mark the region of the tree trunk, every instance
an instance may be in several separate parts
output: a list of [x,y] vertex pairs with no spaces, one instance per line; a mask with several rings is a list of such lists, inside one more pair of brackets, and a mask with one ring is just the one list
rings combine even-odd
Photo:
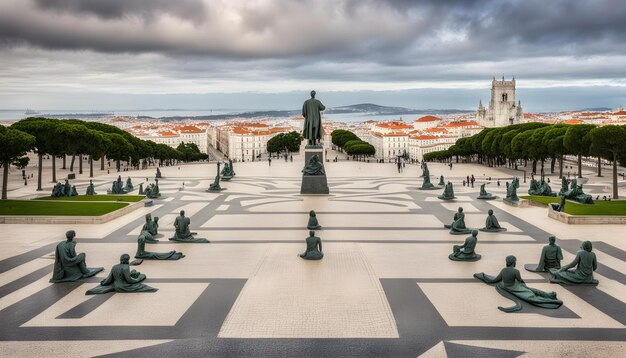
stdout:
[[582,178],[582,154],[579,154],[578,157],[578,177],[581,178]]
[[3,175],[2,192],[1,199],[6,201],[7,197],[7,189],[9,170],[9,165],[11,165],[7,162],[8,163],[3,163]]
[[102,155],[101,158],[101,166],[100,170],[103,171],[105,170],[104,165],[104,155]]
[[55,183],[57,182],[56,175],[56,155],[52,155],[52,182]]
[[73,153],[71,162],[70,167],[70,172],[73,172],[74,171],[74,167],[75,159],[76,155],[74,154]]
[[563,171],[564,155],[561,155],[559,159],[559,178],[562,178],[563,176]]
[[93,158],[90,154],[89,159],[90,169],[90,173],[89,177],[92,178],[93,176]]
[[597,177],[598,175],[598,177],[602,177],[601,159],[601,158],[602,157],[598,157],[597,167],[598,171]]
[[83,159],[82,154],[79,154],[79,174],[83,174]]
[[617,172],[617,153],[613,151],[613,199],[618,199],[618,182],[617,177],[618,179]]
[[117,172],[120,172],[121,163],[119,159],[116,162],[116,166]]
[[41,191],[42,189],[42,167],[43,155],[42,153],[38,153],[38,184],[37,191]]
[[63,156],[62,167],[61,169],[66,169],[66,155],[64,154]]

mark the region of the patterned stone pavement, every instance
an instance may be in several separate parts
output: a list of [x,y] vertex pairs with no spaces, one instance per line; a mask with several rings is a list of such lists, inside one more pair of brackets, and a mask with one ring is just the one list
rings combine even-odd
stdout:
[[[408,166],[399,175],[392,164],[327,163],[331,196],[300,196],[299,162],[286,163],[276,160],[270,168],[266,163],[235,164],[236,178],[221,185],[227,189],[217,194],[207,192],[215,164],[200,164],[164,169],[160,186],[164,197],[154,204],[103,225],[3,225],[0,259],[0,356],[239,356],[262,357],[292,356],[417,357],[500,357],[621,356],[626,349],[626,246],[622,225],[570,226],[549,219],[545,208],[511,208],[500,201],[475,201],[479,189],[460,186],[461,171],[476,171],[479,184],[488,176],[510,178],[510,174],[486,167],[457,165],[452,173],[441,164],[430,165],[432,175],[452,175],[458,200],[445,203],[435,198],[441,191],[420,191],[419,166]],[[164,262],[146,261],[136,268],[148,276],[147,284],[160,289],[155,293],[85,296],[83,292],[99,283],[122,253],[133,254],[145,212],[160,217],[161,243],[149,245],[149,251],[182,250],[187,256],[180,261]],[[522,265],[535,262],[550,233],[557,235],[567,263],[573,258],[582,240],[592,239],[599,262],[597,287],[564,287],[548,283],[546,275],[524,271]],[[516,254],[523,278],[534,287],[556,291],[565,305],[556,311],[525,307],[522,312],[506,314],[496,308],[511,303],[491,287],[472,278],[474,272],[498,273],[508,254]],[[106,267],[98,276],[78,283],[49,284],[54,248],[68,228],[77,230],[77,251],[86,253],[88,265]],[[483,227],[487,209],[493,209],[501,224],[510,230],[503,233],[480,233],[477,251],[483,256],[479,262],[452,262],[446,257],[465,236],[450,235],[442,226],[450,221],[458,206],[465,207],[468,227]],[[296,255],[303,250],[309,209],[318,213],[325,256],[321,262],[306,262]],[[191,219],[193,231],[211,240],[210,244],[169,243],[174,218],[182,208]],[[95,180],[103,192],[113,174]],[[487,190],[502,197],[505,188],[491,184]],[[151,175],[153,170],[137,173],[134,182]],[[590,185],[585,190],[601,192],[602,187]]]

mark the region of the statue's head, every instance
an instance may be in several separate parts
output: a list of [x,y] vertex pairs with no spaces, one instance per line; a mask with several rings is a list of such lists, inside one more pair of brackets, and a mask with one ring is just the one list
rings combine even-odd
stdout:
[[311,98],[315,98],[316,93],[315,90],[313,90],[310,92]]
[[180,211],[180,216],[184,216],[185,215],[185,211],[183,210]]
[[478,235],[478,230],[475,229],[471,231],[471,235],[475,237]]
[[582,244],[581,248],[586,251],[589,252],[593,251],[592,250],[592,243],[589,241],[584,241]]
[[153,221],[156,223],[158,223],[159,217],[154,217]]
[[488,214],[489,216],[493,215],[493,210],[491,209],[488,210]]
[[310,229],[309,234],[311,237],[315,236],[315,231],[311,230]]
[[508,255],[505,260],[506,262],[506,266],[509,267],[515,267],[516,263],[516,257],[512,255]]
[[146,221],[150,221],[151,219],[151,214],[149,213],[145,215],[145,217]]
[[311,210],[309,214],[311,218],[312,217],[315,217],[316,215],[315,211],[313,210]]
[[554,236],[550,236],[548,239],[550,244],[554,244],[556,240],[556,237]]
[[68,230],[66,233],[66,237],[68,241],[72,241],[76,235],[75,231],[73,230]]
[[463,208],[461,207],[459,207],[458,210],[459,212],[463,212]]
[[130,258],[131,257],[127,254],[122,254],[120,257],[120,263],[123,264],[129,264]]

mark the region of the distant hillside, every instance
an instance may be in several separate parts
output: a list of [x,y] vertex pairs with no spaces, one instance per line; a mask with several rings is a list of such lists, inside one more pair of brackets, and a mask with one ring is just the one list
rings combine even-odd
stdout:
[[384,114],[392,114],[411,113],[416,110],[402,107],[392,107],[384,106],[368,103],[358,104],[353,105],[328,108],[325,113],[329,114],[350,113],[377,114],[379,115]]
[[[392,115],[421,114],[440,114],[463,113],[469,113],[474,111],[451,109],[414,109],[402,107],[395,107],[385,106],[369,103],[358,104],[345,106],[329,107],[323,112],[326,114],[349,114],[351,113],[363,115]],[[162,120],[169,121],[173,121],[190,118],[201,120],[220,120],[236,118],[251,118],[274,117],[289,117],[300,116],[301,110],[268,110],[266,111],[256,111],[203,116],[185,117],[178,116],[166,117],[161,117]]]
[[585,108],[577,110],[580,112],[603,112],[610,111],[614,110],[612,108],[604,107],[595,107],[591,108]]
[[472,111],[453,109],[414,109],[402,107],[395,107],[385,106],[369,103],[359,104],[329,108],[324,112],[328,114],[351,113],[355,113],[377,115],[390,115],[413,114],[438,114],[461,113],[468,113]]

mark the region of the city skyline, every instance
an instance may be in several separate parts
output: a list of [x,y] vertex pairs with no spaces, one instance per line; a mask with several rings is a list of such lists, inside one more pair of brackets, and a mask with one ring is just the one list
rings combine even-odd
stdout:
[[7,0],[0,2],[0,72],[0,109],[52,109],[105,110],[164,108],[204,109],[215,108],[248,109],[294,109],[313,87],[330,107],[368,102],[419,109],[475,109],[479,100],[488,101],[491,77],[517,77],[519,97],[529,112],[571,110],[592,107],[618,108],[626,103],[626,48],[620,40],[626,32],[621,16],[626,8],[626,3],[615,1],[575,2],[505,1],[501,2],[321,1],[286,2],[276,1],[115,1],[35,0],[23,1]]

